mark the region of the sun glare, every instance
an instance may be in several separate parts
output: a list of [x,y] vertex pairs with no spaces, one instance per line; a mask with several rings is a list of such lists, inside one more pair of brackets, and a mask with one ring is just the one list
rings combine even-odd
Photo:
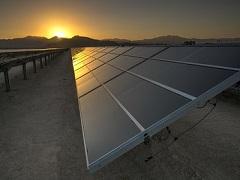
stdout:
[[66,37],[65,36],[65,32],[61,31],[56,31],[55,33],[54,31],[54,36],[56,36],[60,38]]
[[49,39],[50,38],[56,36],[60,38],[67,38],[71,37],[71,36],[68,30],[64,28],[58,27],[57,27],[50,29],[50,30],[48,34]]

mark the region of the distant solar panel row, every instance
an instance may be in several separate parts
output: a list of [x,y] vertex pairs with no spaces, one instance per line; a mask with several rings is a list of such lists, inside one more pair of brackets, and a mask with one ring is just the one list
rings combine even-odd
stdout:
[[197,103],[208,100],[240,80],[240,47],[106,47],[104,48],[86,48],[79,53],[73,56],[73,64],[75,75],[81,118],[87,161],[87,165],[90,170],[95,170],[103,166],[110,161],[142,142],[146,136],[151,136],[165,127],[177,119],[190,109],[194,107]]

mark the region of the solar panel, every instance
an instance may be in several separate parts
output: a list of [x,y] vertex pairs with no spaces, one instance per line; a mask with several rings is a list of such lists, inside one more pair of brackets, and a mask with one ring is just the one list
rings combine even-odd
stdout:
[[91,73],[88,73],[83,76],[79,78],[76,77],[76,82],[78,97],[80,97],[90,92],[94,89],[98,87],[99,86],[100,86],[99,82],[97,82],[97,81]]
[[99,60],[106,62],[107,62],[117,57],[119,55],[113,54],[108,54],[104,55],[104,56],[99,58]]
[[106,64],[102,66],[97,69],[92,71],[92,72],[98,79],[101,83],[104,83],[108,81],[114,77],[120,74],[121,72],[121,71],[107,64]]
[[102,61],[96,60],[92,62],[87,65],[87,67],[91,70],[93,70],[100,66],[104,64],[105,63],[100,62]]
[[198,96],[210,89],[231,76],[235,73],[235,71],[219,69],[215,68],[215,69],[207,67],[200,67],[192,65],[185,64],[181,64],[169,62],[157,61],[152,60],[144,63],[131,70],[135,73],[150,79],[174,88],[180,90],[193,96]]
[[109,47],[105,49],[101,52],[103,52],[108,53],[112,51],[118,47]]
[[95,50],[91,52],[85,52],[84,50],[84,54],[90,56],[90,55],[93,56],[99,53],[99,51]]
[[200,63],[205,64],[209,64],[214,65],[227,67],[238,68],[240,69],[240,62],[239,64],[240,58],[240,54],[239,52],[240,48],[238,47],[207,47],[203,48],[199,51],[186,58],[186,61],[189,62]]
[[84,52],[92,52],[98,48],[90,48],[88,47],[84,49]]
[[81,58],[85,56],[86,56],[86,55],[82,53],[78,53],[73,59],[76,59]]
[[96,48],[95,51],[98,52],[102,52],[107,48],[105,47],[98,47],[100,48]]
[[75,70],[75,78],[77,79],[84,75],[85,74],[89,72],[89,69],[88,68],[84,66],[85,67],[83,67],[79,69]]
[[158,54],[158,55],[154,57],[154,59],[169,60],[175,61],[179,61],[192,64],[202,64],[220,67],[227,67],[230,69],[240,69],[240,64],[239,62],[240,56],[239,52],[240,48],[238,47],[183,47],[181,48],[177,47],[173,47],[175,48],[170,48],[165,51],[164,53]]
[[173,47],[169,48],[163,52],[155,56],[154,58],[158,59],[162,59],[177,60],[177,59],[179,60],[186,57],[187,56],[201,49],[200,47]]
[[101,87],[81,98],[80,105],[82,115],[81,116],[83,125],[85,130],[84,133],[85,144],[87,148],[88,156],[87,161],[89,165],[97,162],[96,160],[100,159],[114,149],[118,148],[122,144],[131,138],[137,135],[140,131],[130,119],[128,116],[118,105],[107,92],[103,87]]
[[122,54],[125,52],[127,52],[127,51],[132,49],[134,47],[118,47],[118,48],[112,51],[111,53],[114,54],[119,54],[117,55]]
[[120,76],[109,82],[106,85],[109,89],[123,105],[135,118],[140,123],[142,127],[146,129],[165,116],[174,111],[185,104],[191,100],[174,93],[167,90],[161,87],[156,86],[149,82],[143,80],[137,77],[128,74],[124,74]]
[[85,56],[83,57],[79,57],[75,60],[74,60],[73,64],[74,66],[80,63],[81,62],[82,62],[88,59],[89,58],[93,58],[89,56]]
[[82,53],[77,54],[75,57],[74,55],[73,62],[76,62],[81,59],[82,61],[82,58],[86,58],[90,56],[87,55]]
[[85,60],[85,57],[82,61],[78,61],[72,65],[74,65],[74,70],[80,69],[81,68],[95,60],[95,58],[91,57],[87,58]]
[[[84,60],[84,56],[78,54],[74,56],[73,66],[74,66],[82,129],[84,137],[84,143],[88,169],[92,171],[99,169],[111,161],[142,142],[146,137],[150,137],[181,117],[200,102],[204,102],[226,89],[240,80],[240,48],[238,47],[132,47],[102,48],[99,54],[99,48],[93,50],[94,53],[90,54],[86,52],[93,60]],[[82,66],[75,63],[82,62]],[[79,53],[85,54],[85,50]]]
[[110,62],[108,63],[112,65],[123,69],[126,70],[131,67],[132,67],[137,64],[145,60],[141,58],[132,57],[124,56],[120,56],[114,59]]
[[134,48],[129,51],[123,54],[131,56],[140,57],[147,58],[162,50],[166,48],[167,47],[136,47]]
[[106,54],[104,53],[100,52],[92,56],[95,58],[98,58],[103,56],[104,55]]

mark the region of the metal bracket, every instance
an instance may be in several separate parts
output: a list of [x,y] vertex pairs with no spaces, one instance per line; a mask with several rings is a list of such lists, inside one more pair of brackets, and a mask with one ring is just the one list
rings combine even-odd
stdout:
[[151,141],[150,137],[147,133],[145,134],[144,135],[144,143],[145,145],[149,145]]

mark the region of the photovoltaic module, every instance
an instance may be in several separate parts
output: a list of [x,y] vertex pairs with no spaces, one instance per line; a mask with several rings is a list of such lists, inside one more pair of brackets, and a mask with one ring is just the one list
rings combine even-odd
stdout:
[[85,48],[73,56],[73,62],[80,113],[87,165],[88,169],[93,171],[100,168],[142,142],[146,137],[151,136],[158,132],[181,117],[198,104],[206,101],[220,93],[234,84],[240,81],[240,47],[166,47],[115,47]]

